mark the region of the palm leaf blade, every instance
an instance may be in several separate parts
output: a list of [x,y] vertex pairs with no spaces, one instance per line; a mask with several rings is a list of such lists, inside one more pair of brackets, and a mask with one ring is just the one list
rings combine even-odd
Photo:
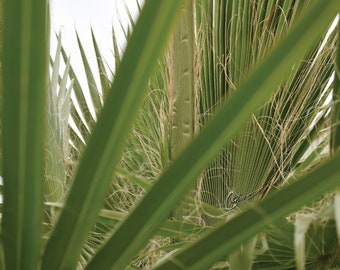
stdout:
[[85,239],[89,230],[94,222],[112,175],[113,169],[119,160],[125,140],[127,134],[135,117],[140,102],[150,74],[167,37],[170,27],[181,4],[177,2],[161,1],[149,1],[145,5],[135,29],[132,35],[119,69],[116,74],[114,82],[106,100],[106,104],[103,108],[95,129],[79,166],[68,200],[47,246],[42,265],[42,269],[50,269],[51,265],[56,268],[73,267],[80,253],[81,246]]
[[[333,159],[306,176],[283,189],[240,214],[227,223],[221,226],[193,245],[172,258],[171,256],[167,261],[154,269],[204,269],[230,252],[255,234],[258,233],[268,225],[287,215],[293,211],[337,186],[339,182],[340,171],[337,164],[340,162],[340,155],[338,154]],[[303,192],[305,196],[298,196]],[[327,179],[323,176],[327,173]]]
[[44,154],[43,150],[45,114],[45,92],[47,81],[48,47],[47,1],[41,0],[26,2],[14,1],[7,1],[3,3],[4,15],[3,21],[4,25],[4,53],[2,61],[4,75],[3,80],[3,124],[2,128],[3,144],[4,207],[3,209],[2,230],[5,255],[5,261],[7,269],[38,269],[41,244],[42,196]]

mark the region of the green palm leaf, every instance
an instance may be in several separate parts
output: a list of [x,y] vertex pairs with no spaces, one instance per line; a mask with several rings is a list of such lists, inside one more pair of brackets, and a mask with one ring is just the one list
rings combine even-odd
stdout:
[[[242,243],[261,231],[267,226],[274,223],[283,217],[312,200],[314,200],[322,194],[336,187],[339,183],[340,172],[337,165],[340,160],[340,155],[338,154],[330,161],[324,164],[310,174],[304,177],[298,181],[284,188],[273,195],[246,210],[201,239],[191,246],[175,255],[168,258],[155,269],[205,269],[228,254],[236,248]],[[324,178],[327,171],[328,178]],[[301,192],[304,192],[304,196],[300,196]],[[319,180],[324,179],[324,182]]]
[[73,267],[80,253],[81,247],[96,217],[96,213],[100,207],[112,175],[113,168],[117,165],[125,142],[125,138],[137,113],[137,109],[142,97],[150,74],[166,39],[172,21],[181,4],[176,2],[160,1],[149,1],[145,5],[130,41],[110,92],[106,100],[106,106],[104,106],[93,134],[84,154],[76,175],[73,186],[63,212],[47,245],[41,268],[51,269],[51,265],[56,268]]
[[42,0],[28,1],[3,1],[3,48],[4,52],[2,58],[3,73],[2,112],[3,159],[4,203],[2,215],[2,234],[6,269],[37,269],[41,250],[43,181],[44,165],[44,156],[45,102],[47,79],[48,51],[48,34],[47,1]]

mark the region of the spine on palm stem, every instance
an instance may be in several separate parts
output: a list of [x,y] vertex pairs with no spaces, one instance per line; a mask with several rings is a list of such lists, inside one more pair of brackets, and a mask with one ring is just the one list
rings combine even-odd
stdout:
[[[183,5],[180,18],[175,26],[173,36],[173,41],[171,47],[171,51],[170,80],[169,94],[170,98],[170,112],[171,134],[171,145],[170,160],[174,160],[192,139],[194,135],[195,127],[195,98],[194,75],[194,45],[193,0],[187,0]],[[180,220],[183,215],[183,210],[181,206],[178,206],[171,214],[172,218]]]

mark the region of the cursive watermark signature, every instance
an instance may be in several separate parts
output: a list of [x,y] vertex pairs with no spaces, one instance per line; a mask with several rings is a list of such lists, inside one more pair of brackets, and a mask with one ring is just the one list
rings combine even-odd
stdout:
[[244,195],[240,195],[232,191],[229,192],[225,201],[225,209],[228,211],[232,210],[237,207],[239,203],[243,201],[247,201],[253,198],[263,190],[263,188],[260,189],[252,193],[251,193]]

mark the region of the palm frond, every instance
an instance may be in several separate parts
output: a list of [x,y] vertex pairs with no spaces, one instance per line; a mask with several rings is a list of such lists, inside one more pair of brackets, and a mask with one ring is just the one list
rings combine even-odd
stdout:
[[45,104],[48,64],[48,40],[49,36],[47,1],[35,1],[22,3],[7,1],[2,3],[3,13],[3,52],[1,65],[3,69],[2,110],[2,120],[3,160],[4,198],[2,216],[2,239],[6,269],[37,269],[39,264],[41,248],[42,224],[42,206],[44,171],[44,135],[46,114],[45,109]]
[[[83,155],[82,161],[79,165],[65,208],[61,215],[48,243],[42,263],[42,267],[46,268],[52,265],[57,268],[64,267],[74,267],[77,259],[80,254],[82,245],[95,220],[96,214],[101,205],[112,177],[113,169],[118,163],[125,144],[125,139],[137,114],[139,105],[144,93],[141,89],[145,89],[150,75],[164,44],[174,16],[180,7],[180,3],[164,1],[149,1],[145,5],[139,19],[139,23],[132,35],[119,69],[116,74],[114,82],[107,97],[94,131]],[[157,17],[152,16],[156,10],[160,13]],[[141,46],[145,50],[139,50]],[[158,24],[154,23],[157,18]]]
[[[324,45],[321,38],[318,43],[304,60],[292,70],[289,76],[281,82],[271,100],[254,114],[251,121],[245,127],[233,140],[207,170],[201,185],[203,192],[202,198],[207,202],[222,208],[232,209],[239,205],[226,203],[227,196],[242,196],[254,199],[262,197],[273,187],[278,186],[286,181],[296,170],[306,149],[302,147],[310,142],[311,127],[318,127],[313,131],[319,137],[326,125],[315,125],[315,118],[322,119],[327,112],[323,107],[324,98],[330,94],[331,88],[327,86],[332,70],[334,55],[335,36],[334,31]],[[226,10],[223,15],[217,14],[217,18],[206,18],[210,23],[205,22],[202,27],[213,25],[221,30],[210,31],[207,33],[218,33],[216,38],[221,36],[219,32],[231,31],[230,38],[226,41],[229,46],[220,46],[224,41],[215,41],[213,36],[211,43],[202,45],[203,55],[202,62],[207,63],[211,62],[216,64],[203,64],[201,80],[202,112],[202,124],[204,125],[233,92],[236,86],[242,82],[244,77],[261,60],[292,26],[295,22],[297,14],[306,8],[307,3],[303,4],[293,1],[285,1],[282,6],[275,1],[250,3],[243,1],[235,3],[219,1],[220,10]],[[209,14],[209,10],[203,10],[201,17],[205,14]],[[320,46],[324,46],[321,52],[319,52]],[[219,47],[226,51],[219,52]],[[248,24],[248,20],[256,23]]]

